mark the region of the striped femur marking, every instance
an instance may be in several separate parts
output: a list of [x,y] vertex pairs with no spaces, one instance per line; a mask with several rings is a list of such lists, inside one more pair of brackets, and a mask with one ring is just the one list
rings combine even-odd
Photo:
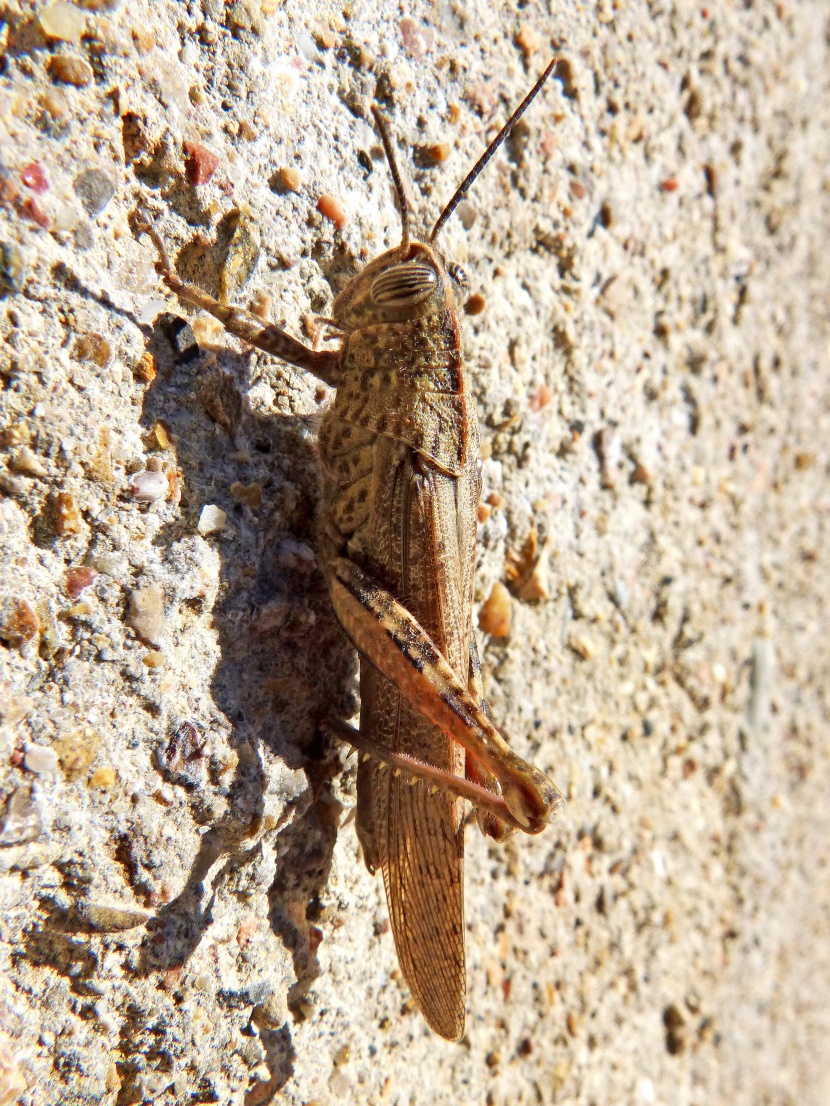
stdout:
[[371,289],[371,298],[375,306],[382,308],[404,308],[416,305],[427,299],[437,286],[437,276],[433,268],[421,262],[408,262],[388,268],[374,280]]

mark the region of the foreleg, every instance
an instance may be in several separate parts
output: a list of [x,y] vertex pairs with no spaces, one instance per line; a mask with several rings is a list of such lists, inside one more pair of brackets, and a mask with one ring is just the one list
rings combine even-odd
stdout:
[[181,280],[168,256],[162,239],[152,224],[145,222],[142,227],[154,243],[159,254],[157,268],[165,283],[182,301],[206,311],[219,320],[230,333],[263,351],[310,372],[328,385],[336,387],[340,380],[340,351],[313,351],[276,325],[266,325],[255,315],[241,308],[222,303],[196,286]]

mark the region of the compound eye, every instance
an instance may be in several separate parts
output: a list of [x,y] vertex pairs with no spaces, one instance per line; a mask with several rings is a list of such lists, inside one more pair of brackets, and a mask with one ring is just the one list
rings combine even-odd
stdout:
[[467,275],[462,266],[454,262],[449,262],[446,267],[449,276],[462,290],[467,288],[468,282]]
[[393,266],[376,277],[371,287],[371,298],[375,306],[382,308],[405,308],[415,306],[425,301],[437,287],[438,281],[434,268],[420,262],[408,262]]

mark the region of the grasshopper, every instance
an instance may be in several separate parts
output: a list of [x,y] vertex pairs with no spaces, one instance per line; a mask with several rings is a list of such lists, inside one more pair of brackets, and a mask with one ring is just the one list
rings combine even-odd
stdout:
[[221,302],[179,279],[153,226],[145,226],[159,251],[159,274],[180,300],[212,313],[232,334],[337,388],[333,404],[321,420],[318,444],[323,483],[319,554],[336,617],[360,655],[360,729],[332,721],[330,730],[359,750],[356,826],[368,869],[382,872],[401,971],[427,1023],[444,1038],[456,1042],[464,1034],[466,985],[463,868],[464,799],[472,803],[482,832],[500,841],[516,830],[540,833],[563,801],[552,781],[513,751],[487,716],[472,622],[476,532],[480,486],[479,429],[463,359],[455,301],[465,280],[460,268],[445,259],[434,245],[441,228],[553,71],[553,60],[454,194],[424,243],[411,239],[405,192],[385,120],[373,109],[397,195],[402,227],[400,244],[369,263],[335,299],[329,324],[343,337],[339,349],[317,351],[241,309]]

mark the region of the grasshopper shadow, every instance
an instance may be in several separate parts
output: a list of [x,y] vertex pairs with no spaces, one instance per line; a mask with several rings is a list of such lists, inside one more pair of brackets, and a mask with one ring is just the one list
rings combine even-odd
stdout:
[[[233,895],[248,865],[256,873],[262,849],[259,839],[270,776],[279,775],[280,767],[304,772],[309,783],[279,816],[275,844],[276,868],[268,893],[270,926],[292,956],[296,981],[288,995],[288,1008],[295,1016],[319,970],[313,926],[328,877],[341,809],[328,784],[342,768],[333,750],[318,735],[322,719],[354,713],[357,661],[334,618],[323,577],[313,556],[318,492],[317,458],[306,420],[277,414],[264,419],[251,412],[243,396],[252,380],[254,355],[181,349],[181,320],[164,316],[156,323],[148,348],[155,356],[158,374],[145,393],[141,422],[148,432],[160,422],[172,439],[182,496],[177,520],[160,528],[154,542],[172,553],[176,544],[193,539],[202,505],[213,504],[228,512],[224,534],[208,539],[220,557],[218,596],[208,615],[198,599],[181,603],[184,628],[207,617],[218,637],[219,659],[211,679],[212,700],[201,717],[185,724],[209,742],[211,706],[238,757],[230,782],[202,768],[198,782],[180,771],[165,773],[170,746],[155,751],[157,764],[171,781],[187,788],[194,818],[207,827],[181,893],[157,911],[140,951],[139,970],[146,974],[184,969],[211,923],[217,894]],[[275,1094],[291,1078],[293,1050],[290,1022],[262,1029]],[[256,1006],[256,995],[217,995],[232,1020],[240,1008]],[[261,488],[261,505],[240,503],[229,491],[234,483]],[[219,818],[211,817],[210,805],[220,795],[227,804]],[[264,995],[273,984],[264,978],[256,983]],[[176,726],[171,722],[170,742],[177,741]]]

